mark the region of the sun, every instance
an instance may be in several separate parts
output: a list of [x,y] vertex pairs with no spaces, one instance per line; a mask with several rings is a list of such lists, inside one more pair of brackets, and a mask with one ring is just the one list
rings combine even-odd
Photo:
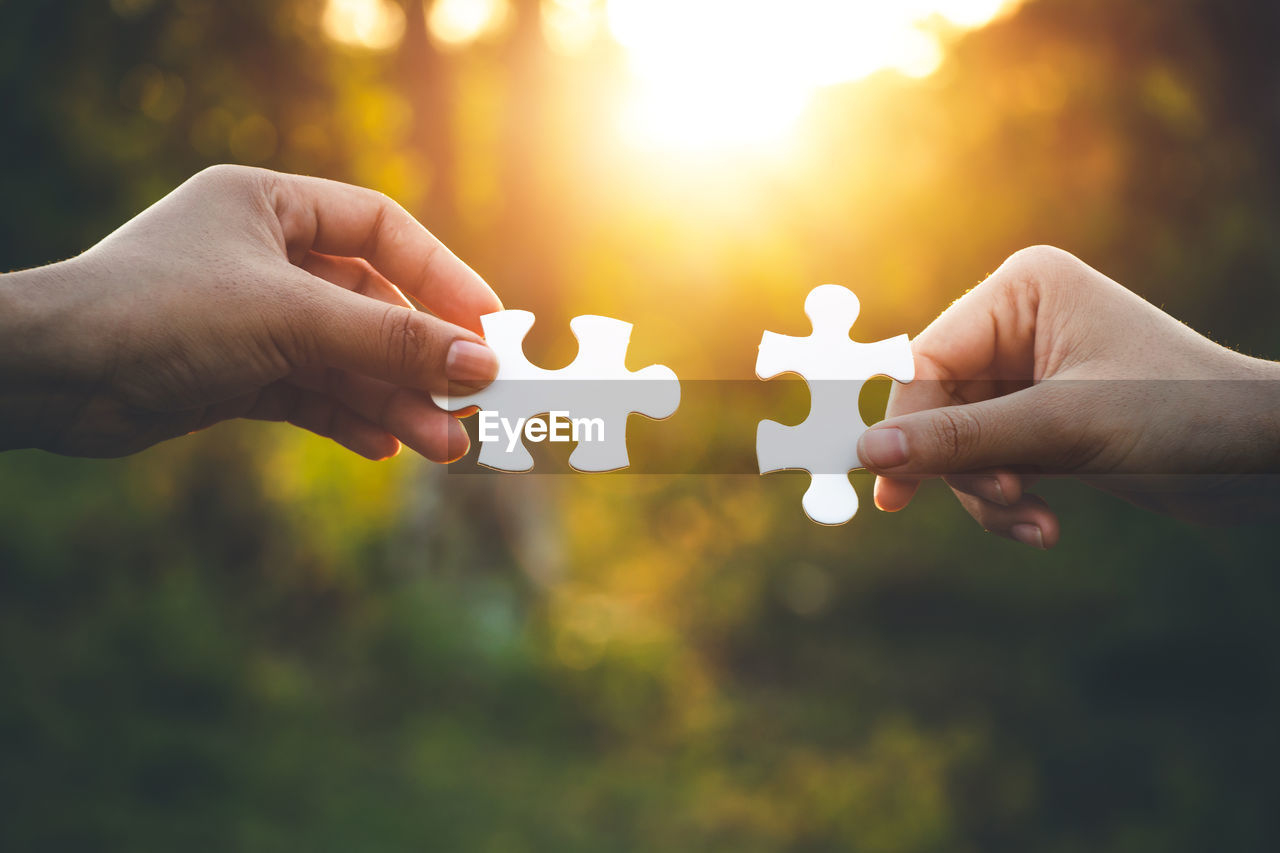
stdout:
[[621,117],[626,138],[643,147],[708,151],[769,146],[787,137],[817,88],[891,69],[916,78],[932,73],[943,60],[939,33],[979,28],[1016,5],[1020,0],[609,0],[606,7],[609,30],[625,50],[634,85]]

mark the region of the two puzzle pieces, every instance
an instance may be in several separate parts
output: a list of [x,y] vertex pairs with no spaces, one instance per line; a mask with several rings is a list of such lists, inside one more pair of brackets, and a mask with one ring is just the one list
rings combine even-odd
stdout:
[[[484,433],[497,424],[482,422],[480,464],[505,471],[528,471],[534,462],[521,438],[537,436],[523,430],[536,416],[547,415],[552,419],[537,435],[555,434],[557,414],[565,420],[563,435],[578,442],[568,461],[578,471],[610,471],[629,465],[625,425],[630,412],[661,420],[672,415],[680,403],[680,383],[670,368],[655,364],[633,372],[624,366],[632,325],[623,321],[591,315],[575,317],[569,325],[579,342],[579,354],[568,367],[550,372],[531,364],[523,353],[523,341],[536,319],[529,311],[507,310],[482,316],[484,336],[500,361],[497,379],[483,390],[464,396],[432,395],[437,405],[451,413],[474,407],[503,425],[503,431]],[[864,381],[881,374],[905,383],[914,379],[914,364],[907,335],[869,344],[853,342],[848,334],[860,310],[854,293],[837,285],[823,285],[810,292],[804,305],[813,333],[801,338],[763,332],[755,373],[763,380],[791,371],[804,377],[811,391],[811,411],[804,422],[792,427],[766,420],[758,424],[756,445],[760,474],[787,469],[806,469],[813,479],[801,502],[808,517],[821,524],[841,524],[853,517],[859,504],[847,472],[862,465],[857,455],[857,442],[867,427],[860,416],[859,399]]]

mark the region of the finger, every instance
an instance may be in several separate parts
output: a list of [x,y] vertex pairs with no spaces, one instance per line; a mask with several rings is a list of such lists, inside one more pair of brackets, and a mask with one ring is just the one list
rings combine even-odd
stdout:
[[1071,411],[1070,391],[1044,383],[1021,391],[971,404],[930,409],[887,419],[869,428],[859,439],[858,456],[865,466],[876,473],[898,478],[928,477],[1023,464],[1040,468],[1068,468],[1087,445],[1085,430],[1069,416],[1058,413]]
[[[901,415],[948,406],[956,402],[950,392],[951,386],[942,381],[943,375],[935,363],[916,356],[916,379],[909,384],[893,382],[886,408],[886,419]],[[897,512],[907,507],[917,491],[919,480],[877,476],[873,493],[876,506],[884,512]],[[912,348],[916,350],[916,342],[912,341]]]
[[1048,291],[1062,288],[1044,288],[1043,283],[1081,280],[1096,273],[1068,253],[1048,246],[1037,246],[1015,253],[984,281],[952,304],[913,340],[913,353],[934,368],[938,379],[960,381],[989,377],[997,380],[1036,381],[1042,377],[1035,375],[1035,347],[1042,300]]
[[413,308],[413,304],[406,298],[402,292],[363,259],[339,257],[310,252],[298,266],[317,277],[356,293],[390,304]]
[[1023,478],[1017,473],[1007,469],[992,469],[985,471],[977,471],[948,475],[943,478],[953,490],[980,498],[985,501],[1001,506],[1009,506],[1015,504],[1021,499],[1023,492]]
[[[950,369],[930,355],[927,343],[918,338],[912,342],[916,371],[915,380],[909,384],[893,383],[887,403],[884,422],[905,415],[951,407],[957,404],[977,402],[997,395],[994,384],[986,380],[962,381],[955,379]],[[900,479],[900,485],[882,487],[886,505],[899,509],[906,506],[915,490]],[[870,440],[874,443],[879,437]]]
[[882,511],[891,512],[899,511],[908,505],[919,487],[919,480],[903,480],[877,476],[873,492],[875,505]]
[[[1007,506],[1017,502],[1028,487],[1027,478],[1007,469],[994,469],[986,472],[968,472],[963,474],[949,475],[943,478],[953,490],[974,496],[998,505]],[[918,489],[920,480],[900,479],[878,476],[875,483],[874,498],[876,506],[883,511],[892,512],[899,511],[907,506]]]
[[[329,288],[309,300],[306,309],[287,319],[292,327],[301,326],[301,332],[285,338],[285,345],[295,347],[290,356],[294,366],[339,368],[401,386],[444,394],[465,395],[489,384],[497,376],[498,358],[477,334],[421,311],[397,305],[389,305],[340,288]],[[308,275],[307,287],[316,280]]]
[[319,376],[312,372],[301,372],[292,377],[293,382],[325,393],[392,435],[415,452],[434,462],[447,463],[462,457],[470,447],[466,431],[455,416],[441,410],[425,395],[410,389],[337,370],[326,370]]
[[427,396],[411,389],[401,388],[356,377],[349,384],[353,386],[339,391],[340,399],[346,400],[359,411],[368,412],[368,417],[398,438],[416,452],[434,462],[449,463],[465,455],[471,445],[465,429],[457,418],[435,406]]
[[369,459],[377,461],[396,455],[401,447],[399,441],[384,429],[361,417],[328,396],[281,381],[266,387],[235,416],[258,420],[287,422],[332,440]]
[[314,177],[283,175],[277,177],[275,207],[290,258],[296,262],[310,252],[367,259],[387,280],[420,300],[440,317],[480,333],[479,316],[502,309],[501,301],[482,279],[398,204],[376,191]]
[[1010,506],[1000,506],[965,493],[957,492],[957,498],[974,519],[988,531],[1044,551],[1056,545],[1060,537],[1060,525],[1056,515],[1041,498],[1035,495],[1025,495],[1017,502]]
[[916,368],[916,382],[893,386],[885,417],[891,417],[957,403],[975,402],[1020,390],[1043,378],[1037,371],[1035,346],[1041,321],[1041,304],[1053,294],[1078,288],[1044,287],[1045,282],[1080,283],[1098,275],[1069,253],[1041,245],[1015,253],[984,281],[958,299],[911,341]]

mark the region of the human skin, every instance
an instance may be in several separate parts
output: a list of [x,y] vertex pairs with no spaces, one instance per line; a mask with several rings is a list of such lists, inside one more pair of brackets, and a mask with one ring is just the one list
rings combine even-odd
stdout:
[[1064,251],[1035,246],[1014,254],[988,279],[954,303],[912,342],[917,382],[893,387],[884,420],[864,433],[859,444],[860,457],[877,476],[874,499],[881,509],[894,512],[908,506],[921,480],[942,476],[968,512],[987,530],[1038,548],[1052,547],[1060,538],[1059,518],[1042,499],[1026,491],[1039,475],[1069,475],[1142,506],[1194,522],[1221,523],[1280,514],[1280,364],[1249,357],[1214,343]]
[[[202,171],[87,251],[71,260],[0,277],[0,449],[32,447],[75,456],[120,456],[234,417],[286,421],[334,440],[365,457],[378,460],[398,453],[402,443],[432,460],[447,461],[466,453],[467,435],[455,418],[434,406],[428,392],[463,392],[488,385],[496,373],[497,359],[479,336],[479,316],[503,307],[487,284],[399,206],[380,193],[331,181],[236,166],[218,166]],[[407,292],[431,311],[416,310]]]

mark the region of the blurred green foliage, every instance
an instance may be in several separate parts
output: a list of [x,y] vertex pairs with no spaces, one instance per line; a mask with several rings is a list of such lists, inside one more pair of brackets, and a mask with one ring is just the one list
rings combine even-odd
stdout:
[[[0,848],[15,850],[539,850],[1178,851],[1275,849],[1280,671],[1274,531],[1189,529],[1064,482],[1042,488],[1064,517],[1063,545],[1043,555],[982,534],[940,487],[896,517],[865,511],[845,528],[817,528],[799,512],[803,476],[454,476],[407,456],[378,466],[280,426],[229,425],[119,461],[66,460],[28,451],[0,455]],[[369,184],[395,195],[493,282],[507,304],[540,312],[529,352],[549,365],[572,356],[567,317],[596,311],[636,321],[631,365],[662,361],[687,378],[749,378],[761,328],[803,331],[803,293],[829,279],[859,290],[863,340],[918,328],[1016,248],[1041,241],[1063,246],[1214,338],[1275,358],[1280,290],[1280,68],[1273,55],[1280,14],[1263,0],[1041,0],[956,42],[943,68],[922,82],[885,75],[823,92],[790,157],[752,162],[638,156],[603,129],[622,63],[606,43],[577,58],[552,54],[539,39],[536,2],[518,2],[506,37],[450,53],[425,38],[422,5],[405,2],[405,37],[387,53],[340,48],[322,37],[320,0],[4,1],[0,3],[0,268],[31,266],[78,252],[206,163],[235,160]],[[636,457],[665,429],[711,458],[723,437],[679,416],[666,424],[632,423]],[[744,435],[772,410],[741,410]]]

